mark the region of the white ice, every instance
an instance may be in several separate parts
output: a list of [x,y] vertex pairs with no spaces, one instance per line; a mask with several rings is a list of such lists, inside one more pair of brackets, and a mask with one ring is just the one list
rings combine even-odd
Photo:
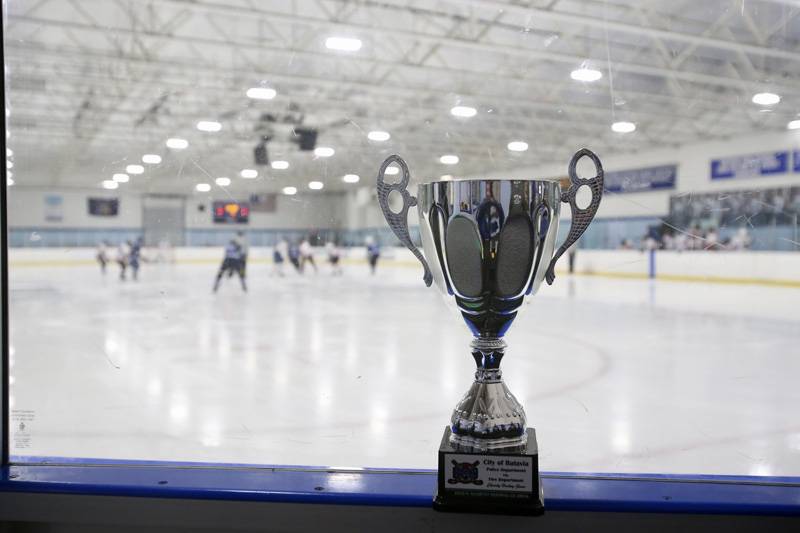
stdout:
[[[210,292],[216,265],[144,265],[139,283],[117,281],[114,267],[104,279],[96,267],[11,267],[11,305],[13,454],[17,455],[306,465],[434,468],[439,440],[453,408],[473,379],[467,328],[434,290],[424,288],[419,268],[383,266],[373,278],[363,265],[345,265],[345,276],[335,279],[323,265],[318,275],[269,277],[270,266],[262,262],[249,267],[250,293],[242,294],[236,279],[226,280],[218,295]],[[635,472],[779,475],[800,475],[800,349],[799,289],[560,276],[551,288],[544,285],[510,329],[503,368],[508,385],[526,408],[529,424],[538,431],[541,469],[548,471]]]

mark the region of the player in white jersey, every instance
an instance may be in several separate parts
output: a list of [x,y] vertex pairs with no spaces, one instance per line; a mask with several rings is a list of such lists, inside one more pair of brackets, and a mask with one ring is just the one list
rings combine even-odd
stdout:
[[126,270],[127,270],[130,253],[130,246],[127,241],[122,241],[117,248],[115,260],[120,267],[120,280],[125,281],[126,279]]
[[332,272],[333,276],[342,275],[343,272],[340,263],[341,252],[334,242],[329,241],[326,245],[326,250],[329,264],[331,265]]
[[108,262],[108,241],[102,241],[98,244],[96,258],[100,265],[102,274],[105,275],[106,273],[106,266]]
[[315,273],[317,273],[317,267],[314,260],[313,254],[313,250],[307,238],[304,239],[299,246],[301,271],[305,270],[305,264],[310,263],[313,268]]

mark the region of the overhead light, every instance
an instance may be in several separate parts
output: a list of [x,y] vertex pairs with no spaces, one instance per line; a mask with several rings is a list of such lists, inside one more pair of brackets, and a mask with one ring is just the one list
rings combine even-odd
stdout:
[[459,161],[459,157],[455,155],[444,155],[439,158],[440,163],[448,165],[454,165],[458,163]]
[[386,168],[385,173],[387,175],[395,175],[399,173],[400,172],[400,168],[399,167],[394,165],[390,165],[390,166]]
[[800,119],[796,120],[794,120],[790,121],[787,125],[787,129],[791,130],[800,129]]
[[7,171],[7,177],[9,177],[9,178],[13,176],[13,172],[9,171]]
[[126,166],[126,172],[130,174],[140,174],[144,173],[144,167],[140,165],[134,164]]
[[324,186],[323,182],[317,181],[312,181],[308,183],[308,187],[313,190],[321,190]]
[[449,174],[444,174],[446,175],[441,175],[440,178],[441,181],[449,181],[453,179],[453,176]]
[[216,185],[221,187],[225,187],[230,186],[231,182],[230,178],[226,177],[217,177],[215,181]]
[[593,82],[598,80],[602,78],[602,73],[601,71],[585,67],[580,68],[572,71],[570,75],[571,79],[576,81],[587,82]]
[[274,89],[270,88],[262,87],[251,87],[246,92],[246,96],[252,99],[269,100],[274,99],[277,93]]
[[334,155],[335,151],[332,147],[325,147],[323,146],[315,148],[314,152],[315,156],[320,157],[329,157]]
[[129,177],[127,174],[121,173],[117,173],[112,176],[113,181],[119,183],[126,183],[129,181]]
[[370,131],[367,136],[369,140],[379,142],[383,142],[388,140],[392,137],[388,132],[375,130],[377,131]]
[[116,189],[120,186],[119,185],[116,181],[112,180],[104,180],[102,183],[102,187],[106,189],[110,189],[111,190]]
[[342,179],[346,183],[355,183],[359,182],[360,178],[361,177],[355,174],[345,174]]
[[752,98],[752,102],[759,105],[769,106],[774,105],[780,102],[781,98],[778,94],[766,92],[754,94]]
[[146,163],[147,164],[160,164],[162,160],[161,156],[160,156],[156,154],[146,154],[142,156],[142,162]]
[[169,138],[166,142],[166,147],[173,149],[178,149],[178,150],[187,148],[189,144],[187,140],[180,138]]
[[7,186],[13,186],[15,182],[10,176],[8,177],[7,178]]
[[196,123],[196,128],[201,131],[210,132],[217,132],[221,130],[222,124],[218,122],[214,121],[200,121]]
[[297,192],[297,188],[292,186],[287,186],[289,187],[284,187],[282,190],[283,194],[288,195],[295,195]]
[[240,175],[242,178],[249,179],[257,178],[258,176],[258,171],[253,169],[245,169],[241,170]]
[[454,106],[450,111],[452,115],[458,117],[469,118],[475,116],[477,112],[476,108],[468,106]]
[[7,157],[12,157],[13,155],[13,150],[12,150],[9,148],[6,149]]
[[7,169],[10,169],[14,166],[12,161],[8,161],[7,159]]
[[325,45],[328,49],[342,51],[352,52],[360,50],[362,46],[362,42],[360,39],[351,37],[330,37],[325,40]]
[[211,190],[211,186],[209,184],[205,183],[200,183],[196,184],[195,189],[198,192],[208,192]]
[[612,124],[611,128],[613,132],[620,133],[629,133],[635,131],[636,127],[635,123],[624,121],[620,121]]
[[509,151],[522,152],[528,150],[529,144],[523,141],[513,141],[508,143],[507,147]]
[[278,160],[271,162],[271,167],[276,170],[283,170],[288,169],[290,165],[288,161]]

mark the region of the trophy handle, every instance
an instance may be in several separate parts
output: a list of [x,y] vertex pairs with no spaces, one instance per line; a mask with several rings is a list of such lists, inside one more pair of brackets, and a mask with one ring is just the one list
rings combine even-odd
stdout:
[[[408,209],[417,205],[416,197],[411,196],[407,189],[410,179],[410,174],[406,163],[399,155],[391,155],[381,165],[377,178],[377,193],[379,204],[385,218],[393,232],[398,238],[415,256],[421,262],[424,269],[424,281],[427,287],[432,285],[432,274],[428,264],[421,252],[414,245],[410,237],[407,220]],[[399,183],[389,184],[385,183],[385,171],[391,163],[395,163],[402,169],[402,178]],[[397,191],[402,195],[403,201],[402,209],[397,213],[391,211],[388,201],[391,191]]]
[[[545,275],[548,285],[552,285],[555,278],[554,270],[556,263],[563,253],[578,240],[588,227],[597,212],[603,194],[604,173],[601,162],[595,153],[585,147],[574,154],[569,164],[568,171],[571,184],[568,190],[562,193],[561,201],[570,204],[572,215],[571,226],[566,240],[559,248],[552,259]],[[588,156],[594,164],[596,169],[596,174],[593,178],[583,179],[577,176],[576,166],[579,160],[584,156]],[[583,185],[587,185],[591,191],[592,195],[590,204],[584,209],[579,208],[576,203],[577,190]]]

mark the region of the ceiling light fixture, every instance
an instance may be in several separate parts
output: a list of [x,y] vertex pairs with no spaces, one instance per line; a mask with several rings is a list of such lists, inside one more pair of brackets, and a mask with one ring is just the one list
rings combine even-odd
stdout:
[[196,128],[201,131],[208,132],[219,132],[222,128],[222,124],[218,122],[214,121],[200,121],[196,123]]
[[459,157],[455,155],[444,155],[439,158],[440,163],[448,165],[454,165],[458,163],[459,161]]
[[508,150],[518,152],[522,152],[528,150],[529,146],[527,142],[521,141],[513,141],[508,143],[507,148]]
[[369,140],[377,142],[381,142],[388,141],[391,137],[390,133],[383,131],[378,130],[374,131],[370,131],[367,136]]
[[360,50],[362,46],[362,42],[360,39],[351,37],[340,37],[330,37],[325,40],[325,45],[328,49],[340,51],[353,52]]
[[211,190],[211,186],[209,184],[205,183],[200,183],[196,184],[195,189],[198,192],[208,192]]
[[636,126],[634,123],[625,121],[620,121],[612,124],[611,127],[612,131],[619,133],[628,133],[632,132],[636,130]]
[[111,190],[116,189],[119,187],[119,183],[113,180],[105,180],[101,183],[103,188]]
[[168,148],[180,150],[187,148],[189,144],[187,140],[180,138],[170,138],[166,141],[166,145]]
[[113,181],[119,183],[127,183],[130,179],[128,175],[123,173],[117,173],[112,176]]
[[13,186],[15,182],[10,176],[7,179],[7,186]]
[[288,161],[280,160],[276,160],[271,163],[271,167],[276,170],[283,170],[288,169],[290,165]]
[[253,179],[258,177],[258,171],[254,169],[242,169],[240,173],[240,177],[247,179]]
[[217,177],[215,181],[216,185],[221,187],[225,187],[230,186],[231,182],[230,178],[226,177]]
[[142,162],[146,163],[147,164],[160,164],[162,160],[161,156],[154,154],[146,154],[142,156]]
[[270,100],[274,98],[277,94],[276,90],[271,88],[261,87],[250,87],[246,92],[246,96],[252,99],[265,100]]
[[467,106],[455,106],[451,108],[450,113],[454,116],[458,117],[467,118],[474,117],[477,113],[477,109],[473,107]]
[[768,92],[756,93],[752,98],[752,102],[759,105],[768,106],[774,105],[780,102],[782,98],[777,94]]
[[570,75],[571,79],[576,81],[587,82],[592,82],[597,81],[602,78],[603,75],[601,71],[585,67],[580,68],[572,71]]
[[313,190],[321,190],[324,186],[323,182],[317,181],[312,181],[308,183],[308,187]]
[[358,183],[360,180],[360,176],[355,174],[347,174],[343,176],[342,180],[346,183]]
[[314,152],[315,156],[320,157],[330,157],[334,155],[335,151],[333,148],[329,147],[322,146],[315,148]]
[[298,192],[296,187],[288,186],[290,187],[284,187],[282,190],[283,194],[288,195],[294,195]]
[[792,130],[800,129],[800,119],[796,119],[798,120],[793,120],[788,123],[787,125],[787,129]]
[[126,166],[126,172],[129,174],[140,174],[144,173],[144,167],[140,165],[134,164]]

